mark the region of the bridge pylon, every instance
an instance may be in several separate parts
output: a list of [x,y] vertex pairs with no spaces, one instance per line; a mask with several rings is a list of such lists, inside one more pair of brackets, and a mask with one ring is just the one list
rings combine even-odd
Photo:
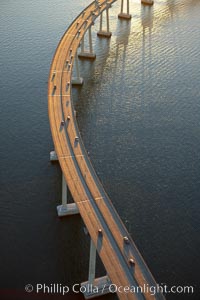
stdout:
[[100,37],[103,37],[110,38],[112,34],[112,32],[110,32],[109,25],[109,8],[112,6],[109,4],[107,4],[106,11],[106,30],[103,30],[103,12],[101,13],[100,18],[100,28],[98,32],[97,31],[97,35]]
[[[87,59],[96,59],[96,55],[93,51],[92,38],[92,31],[91,26],[93,25],[89,26],[88,30],[89,46],[89,51],[87,50],[85,50],[85,44],[84,35],[81,42],[81,50],[79,54],[78,53],[78,57],[84,59],[84,58]],[[85,24],[87,24],[86,22]]]
[[126,19],[127,20],[131,19],[132,16],[131,15],[129,12],[129,0],[127,0],[126,10],[128,11],[124,12],[124,0],[121,0],[121,10],[119,14],[118,13],[118,18],[122,19]]
[[72,85],[82,85],[83,83],[83,79],[80,75],[79,67],[78,56],[77,52],[76,50],[75,59],[75,63],[76,73],[76,77],[72,77]]
[[57,207],[57,212],[59,217],[62,217],[70,215],[78,214],[79,212],[78,208],[76,204],[77,203],[67,203],[67,186],[65,178],[62,172],[62,204],[58,206]]
[[102,277],[96,278],[95,279],[96,259],[96,247],[91,238],[90,240],[90,251],[89,266],[89,270],[88,281],[81,283],[81,286],[86,288],[83,288],[83,292],[85,299],[89,299],[100,296],[110,293],[110,289],[109,288],[111,284],[111,282],[108,276],[107,275]]

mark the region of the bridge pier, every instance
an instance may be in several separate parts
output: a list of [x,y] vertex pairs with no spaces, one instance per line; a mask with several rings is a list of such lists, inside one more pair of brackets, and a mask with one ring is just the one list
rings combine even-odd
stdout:
[[95,59],[96,58],[96,54],[93,52],[92,37],[92,36],[91,25],[88,29],[89,45],[89,51],[87,51],[85,50],[85,46],[84,35],[81,42],[81,51],[78,55],[79,58],[91,59]]
[[78,56],[76,51],[75,57],[75,61],[76,73],[76,77],[73,77],[72,80],[72,85],[82,85],[83,83],[83,79],[84,78],[80,77],[79,67]]
[[54,162],[52,161],[58,161],[58,159],[57,155],[55,151],[51,151],[50,154],[50,161]]
[[84,286],[85,288],[83,293],[86,300],[87,299],[88,299],[96,297],[110,293],[109,288],[111,282],[108,276],[98,277],[100,278],[95,278],[96,260],[96,247],[94,243],[91,238],[90,243],[90,249],[89,268],[89,272],[88,281],[81,283],[81,286]]
[[112,34],[112,32],[110,32],[109,27],[109,9],[110,5],[106,7],[106,30],[104,30],[102,29],[103,21],[103,12],[101,13],[100,18],[100,28],[98,32],[97,31],[97,35],[100,37],[103,37],[110,38]]
[[64,176],[62,172],[62,204],[58,206],[57,207],[57,212],[59,217],[61,217],[71,215],[78,214],[79,212],[78,208],[76,204],[77,203],[67,203],[67,185]]
[[153,5],[154,3],[154,1],[152,0],[141,0],[141,3],[145,5]]
[[125,14],[124,9],[124,0],[121,0],[121,10],[119,14],[118,13],[118,18],[130,20],[128,19],[131,19],[132,16],[131,15],[129,12],[129,0],[127,0],[127,11]]

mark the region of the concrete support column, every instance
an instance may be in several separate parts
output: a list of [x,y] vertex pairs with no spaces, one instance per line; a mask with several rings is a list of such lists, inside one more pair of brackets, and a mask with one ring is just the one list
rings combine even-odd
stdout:
[[88,30],[89,38],[89,46],[90,54],[94,53],[93,52],[92,40],[92,36],[91,25]]
[[102,30],[103,16],[103,11],[100,16],[100,31],[99,29],[100,33]]
[[78,208],[76,204],[77,203],[67,203],[67,186],[65,178],[63,172],[62,175],[62,204],[58,206],[57,207],[57,212],[59,217],[61,217],[71,215],[78,214],[79,212]]
[[127,13],[129,16],[129,0],[127,0]]
[[[67,195],[67,190],[68,190],[66,181],[63,172],[62,174],[62,204],[57,206],[57,212],[59,217],[60,217],[77,214],[79,213],[79,210],[76,204],[77,203],[66,203],[68,202]],[[58,157],[55,151],[51,151],[50,154],[50,161],[54,162],[57,161],[58,161]]]
[[79,65],[78,60],[78,56],[76,51],[75,59],[76,73],[77,78],[80,78]]
[[81,51],[78,55],[79,58],[94,59],[96,58],[96,54],[93,51],[92,38],[92,34],[91,25],[88,29],[88,33],[89,47],[89,51],[87,51],[85,50],[85,46],[84,35],[81,42]]
[[124,12],[124,0],[121,0],[121,10],[119,14],[118,13],[118,18],[130,20],[128,19],[131,19],[131,14],[129,12],[129,0],[127,0],[127,10],[128,11]]
[[96,248],[91,238],[90,245],[90,251],[89,268],[89,275],[88,280],[89,284],[92,284],[93,285],[95,278],[96,262]]
[[110,38],[112,34],[109,29],[109,7],[107,7],[106,10],[106,30],[103,30],[103,12],[101,13],[100,18],[100,28],[98,32],[97,31],[97,35],[100,37],[103,37]]
[[[99,278],[95,278],[96,260],[96,247],[94,243],[91,238],[90,243],[90,249],[89,268],[89,272],[88,281],[82,283],[81,286],[82,286],[86,287],[83,292],[85,298],[88,299],[100,296],[106,294],[107,294],[110,292],[109,287],[111,283],[111,282],[108,276],[107,275]],[[86,288],[89,286],[97,287],[97,290],[90,289]]]
[[124,0],[121,0],[121,13],[123,13]]
[[81,52],[85,53],[84,52],[84,35],[81,42]]
[[83,83],[83,79],[84,78],[80,77],[79,67],[78,56],[76,51],[75,58],[75,63],[76,73],[76,77],[73,77],[72,80],[72,85],[82,85]]
[[106,18],[107,28],[107,32],[109,32],[109,10],[107,7],[106,12]]
[[63,174],[62,172],[62,204],[63,206],[67,206],[67,186],[64,175]]

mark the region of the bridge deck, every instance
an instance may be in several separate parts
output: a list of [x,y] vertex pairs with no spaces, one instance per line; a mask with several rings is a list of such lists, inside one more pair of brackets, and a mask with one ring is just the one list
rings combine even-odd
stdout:
[[[77,205],[83,220],[95,245],[105,267],[111,281],[118,286],[156,286],[156,283],[135,245],[128,233],[101,184],[94,170],[88,157],[80,136],[75,117],[71,93],[72,68],[76,52],[82,38],[87,30],[92,24],[95,18],[105,10],[107,3],[111,4],[117,0],[104,1],[106,0],[98,0],[101,5],[99,8],[93,1],[73,22],[63,36],[56,50],[52,63],[49,76],[48,89],[48,100],[50,125],[56,152],[68,186],[73,198]],[[122,293],[118,293],[119,299],[164,299],[163,294],[152,295],[147,290],[144,294]],[[129,244],[125,243],[123,237],[128,235],[130,242]],[[103,233],[102,236],[97,233],[100,227]],[[69,70],[66,64],[67,59],[71,65]],[[135,265],[130,264],[130,258],[134,259]],[[61,125],[61,120],[65,120],[65,126]],[[75,136],[79,136],[79,142],[75,141]],[[70,116],[70,120],[67,120],[67,116]]]

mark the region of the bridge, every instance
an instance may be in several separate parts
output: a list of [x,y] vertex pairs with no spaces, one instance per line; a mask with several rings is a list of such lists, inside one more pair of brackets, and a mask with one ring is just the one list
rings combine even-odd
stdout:
[[[78,62],[79,58],[84,59],[95,59],[96,55],[93,51],[92,38],[91,30],[96,18],[100,17],[100,29],[97,33],[99,37],[106,38],[110,38],[112,34],[109,29],[109,9],[116,0],[101,0],[94,1],[79,14],[66,31],[62,37],[58,45],[53,58],[50,70],[48,84],[48,107],[50,124],[55,150],[51,155],[51,160],[58,160],[62,170],[62,204],[57,207],[59,217],[80,213],[91,239],[90,248],[89,274],[88,281],[81,283],[83,287],[91,286],[95,288],[89,291],[85,287],[84,298],[90,298],[111,292],[111,283],[118,287],[117,294],[120,299],[165,299],[161,291],[157,291],[154,296],[148,287],[158,287],[154,279],[127,230],[121,220],[99,180],[91,163],[80,135],[76,120],[76,113],[73,106],[72,89],[73,84],[79,85],[83,84],[83,78],[80,76]],[[106,276],[99,278],[95,278],[96,251],[97,251],[107,272]],[[118,17],[129,20],[131,16],[129,12],[129,0],[127,0],[126,11],[124,11],[124,1],[121,0],[121,10]],[[67,203],[67,187],[70,191],[75,203]],[[89,47],[85,50],[85,42],[84,38],[86,33],[88,34]],[[106,29],[103,28],[103,18],[106,14]],[[75,64],[76,77],[73,77],[73,67]],[[153,0],[142,0],[152,4]]]

